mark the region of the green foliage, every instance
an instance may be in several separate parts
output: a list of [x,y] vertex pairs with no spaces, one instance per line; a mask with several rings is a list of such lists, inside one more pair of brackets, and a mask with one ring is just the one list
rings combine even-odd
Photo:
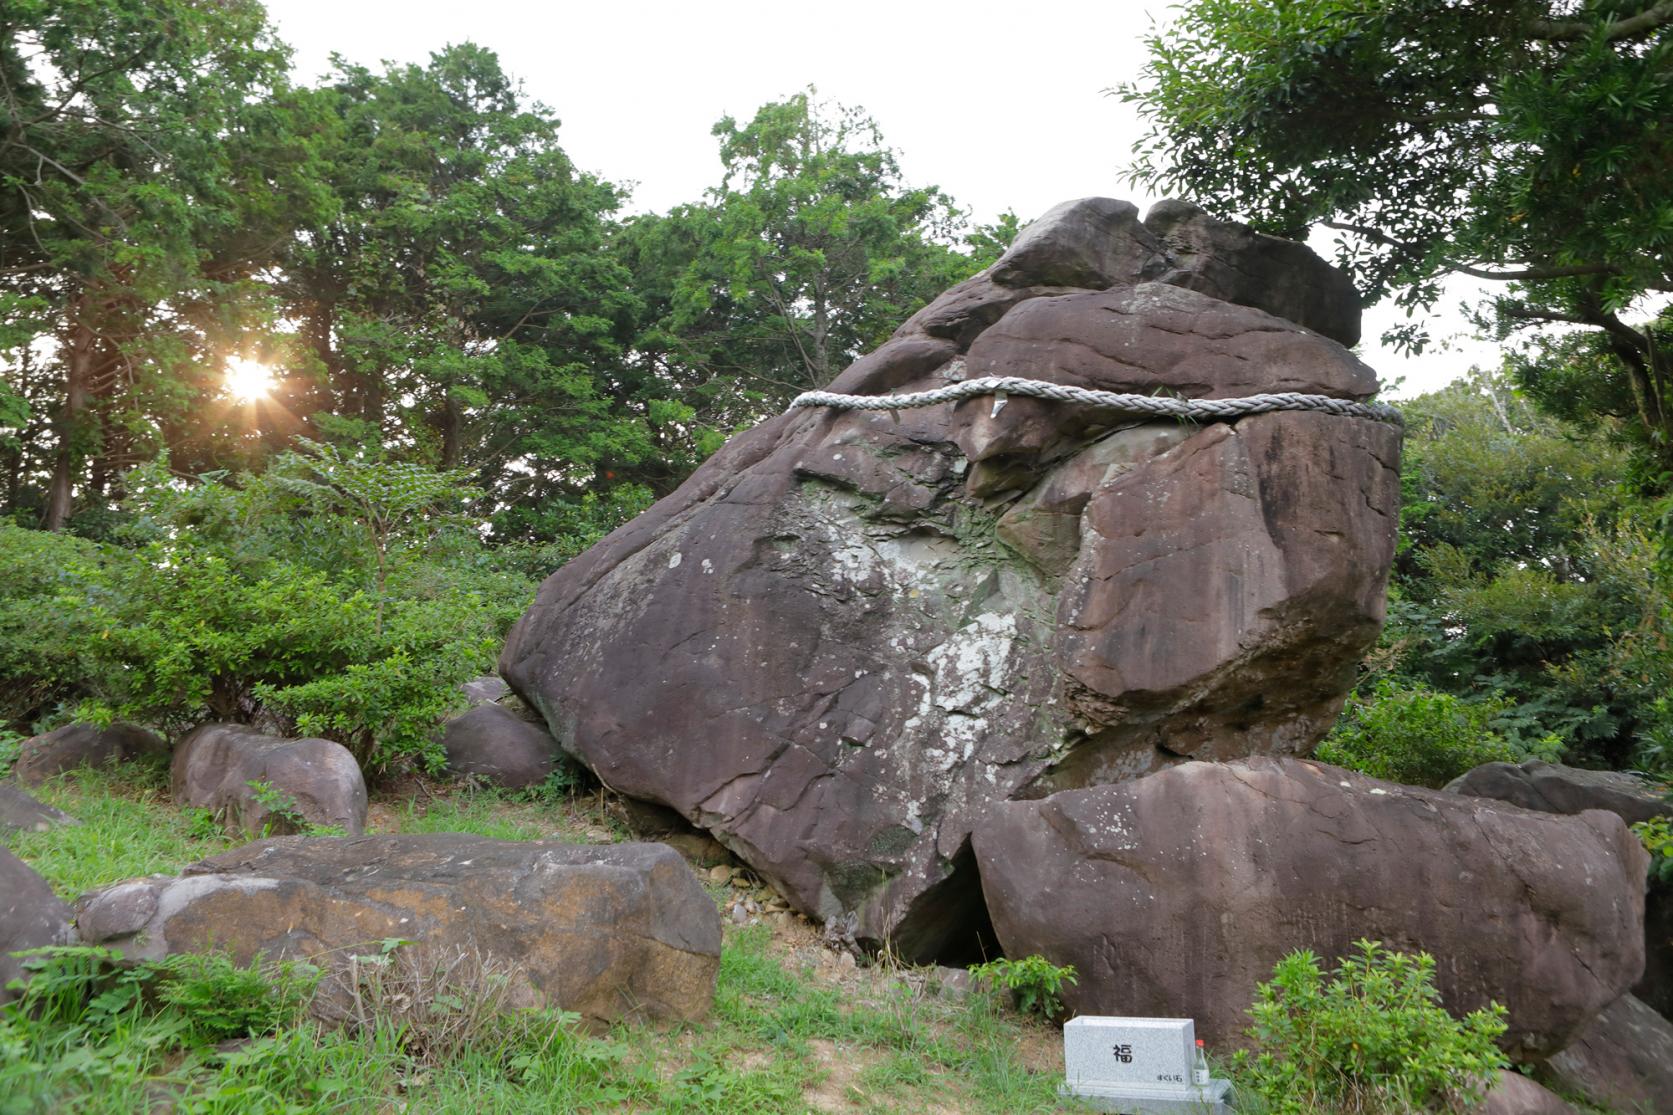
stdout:
[[1470,1104],[1480,1099],[1505,1060],[1493,1042],[1505,1031],[1504,1009],[1496,1004],[1456,1020],[1446,1012],[1432,983],[1435,961],[1427,954],[1408,956],[1362,939],[1326,982],[1316,956],[1305,949],[1291,953],[1275,966],[1272,981],[1258,985],[1249,1034],[1254,1051],[1239,1051],[1233,1061],[1236,1084],[1258,1096],[1277,1114],[1351,1109],[1370,1113],[1433,1109],[1440,1104]]
[[[1664,123],[1673,113],[1673,21],[1661,6],[1541,0],[1490,5],[1443,0],[1190,0],[1166,29],[1149,37],[1150,60],[1139,81],[1119,87],[1152,124],[1134,165],[1134,178],[1251,220],[1262,229],[1300,239],[1317,223],[1339,233],[1337,256],[1370,301],[1391,293],[1413,312],[1438,302],[1445,277],[1457,275],[1503,282],[1510,290],[1484,313],[1502,332],[1546,327],[1525,380],[1590,411],[1589,417],[1620,429],[1661,474],[1673,465],[1673,379],[1661,327],[1622,318],[1663,316],[1673,273],[1673,201],[1659,188],[1673,145]],[[1394,330],[1391,338],[1418,349],[1426,340],[1420,320]],[[1581,379],[1567,333],[1585,325]]]
[[1673,884],[1673,819],[1663,816],[1636,823],[1631,827],[1644,846],[1650,857],[1649,875],[1651,879],[1663,884]]
[[93,1093],[108,1102],[136,1095],[172,1050],[274,1033],[299,1022],[312,996],[319,973],[309,965],[296,963],[237,965],[223,955],[180,955],[152,963],[126,964],[116,950],[83,946],[64,946],[32,950],[22,955],[27,978],[15,984],[20,998],[0,1008],[0,1050],[0,1110],[22,1112],[41,1109],[80,1093]]
[[1073,965],[1055,966],[1038,954],[1016,959],[1003,957],[973,966],[969,969],[972,979],[991,990],[1007,991],[1017,1008],[1025,1014],[1036,1012],[1049,1019],[1061,1013],[1063,1006],[1060,996],[1063,985],[1078,983]]
[[[1471,702],[1420,688],[1404,689],[1385,678],[1367,696],[1352,695],[1342,717],[1315,753],[1319,760],[1393,782],[1437,788],[1479,764],[1497,761],[1519,761],[1525,757],[1491,729],[1492,723],[1510,707],[1501,697]],[[1553,747],[1538,757],[1556,760],[1561,742],[1552,740]]]
[[853,359],[884,341],[902,321],[932,297],[984,266],[1017,233],[1014,214],[968,235],[961,251],[962,216],[940,189],[905,184],[895,152],[886,146],[879,126],[860,109],[821,101],[811,89],[762,107],[745,122],[727,116],[715,125],[725,177],[705,203],[628,221],[615,245],[646,305],[631,367],[636,377],[678,385],[678,400],[695,424],[688,451],[698,460],[735,430],[780,410],[800,391],[825,385]]
[[206,476],[188,484],[170,476],[164,460],[133,473],[122,544],[97,544],[0,525],[0,570],[13,573],[14,593],[0,600],[0,671],[12,723],[30,725],[71,712],[89,721],[130,720],[179,731],[207,719],[248,723],[262,708],[291,718],[300,731],[339,740],[373,771],[401,763],[439,764],[435,726],[463,701],[457,686],[490,668],[504,632],[521,611],[533,584],[515,568],[520,553],[486,550],[479,534],[454,518],[424,514],[459,477],[409,466],[336,459],[332,474],[365,488],[352,512],[320,496],[316,461],[287,455],[259,476]]
[[179,1012],[188,1022],[190,1039],[206,1045],[232,1038],[271,1034],[301,1018],[312,997],[321,972],[310,964],[286,961],[268,965],[255,960],[241,968],[222,953],[188,954],[171,956],[155,965],[156,994],[163,1006]]
[[1486,724],[1521,756],[1552,757],[1559,742],[1566,759],[1579,765],[1667,770],[1673,737],[1667,693],[1673,690],[1673,592],[1658,504],[1627,492],[1616,480],[1627,467],[1624,453],[1589,432],[1539,414],[1503,377],[1481,375],[1403,404],[1407,420],[1400,543],[1391,580],[1388,624],[1349,716],[1358,716],[1385,681],[1401,690],[1445,693],[1471,704],[1492,700],[1494,711]]

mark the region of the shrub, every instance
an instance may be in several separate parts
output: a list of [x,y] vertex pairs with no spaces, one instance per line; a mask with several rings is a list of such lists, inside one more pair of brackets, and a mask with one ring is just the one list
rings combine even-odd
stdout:
[[1427,954],[1412,956],[1384,949],[1378,942],[1360,940],[1354,954],[1344,958],[1328,982],[1322,977],[1317,956],[1307,950],[1292,952],[1275,966],[1272,981],[1258,985],[1249,1034],[1255,1049],[1236,1053],[1232,1068],[1239,1087],[1259,1097],[1273,1112],[1287,1114],[1320,1111],[1399,1112],[1469,1104],[1480,1098],[1506,1060],[1493,1043],[1505,1031],[1504,1008],[1496,1004],[1457,1020],[1444,1011],[1432,982],[1436,962]]
[[333,461],[362,487],[386,483],[391,495],[362,504],[346,501],[319,461],[286,454],[260,476],[208,475],[187,483],[170,475],[165,459],[139,468],[127,478],[129,517],[116,542],[93,542],[0,525],[0,722],[18,731],[71,717],[96,723],[127,719],[177,734],[206,719],[249,723],[265,710],[305,733],[323,735],[345,744],[371,773],[397,765],[440,763],[436,724],[463,703],[459,684],[491,668],[499,643],[532,594],[533,582],[517,566],[527,555],[489,550],[468,522],[432,505],[455,477],[422,469]]
[[1044,957],[1036,954],[1018,959],[1002,958],[972,966],[969,970],[972,978],[989,989],[1007,991],[1017,1008],[1025,1013],[1037,1012],[1047,1018],[1057,1016],[1063,1009],[1060,994],[1065,983],[1072,985],[1077,983],[1075,969],[1071,966],[1054,966]]
[[1668,817],[1662,816],[1639,822],[1631,826],[1650,856],[1649,875],[1651,880],[1665,884],[1673,884],[1673,822]]
[[1495,718],[1507,711],[1509,703],[1497,697],[1473,702],[1423,688],[1402,688],[1386,678],[1377,684],[1370,698],[1351,697],[1341,719],[1315,753],[1319,760],[1394,782],[1437,788],[1473,767],[1490,761],[1517,761],[1524,757],[1490,727]]

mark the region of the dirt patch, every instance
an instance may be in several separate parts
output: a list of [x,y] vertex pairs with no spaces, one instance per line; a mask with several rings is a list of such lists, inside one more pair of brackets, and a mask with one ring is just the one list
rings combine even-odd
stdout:
[[851,1112],[871,1109],[873,1098],[857,1083],[865,1069],[880,1059],[875,1051],[815,1038],[809,1042],[813,1060],[823,1075],[817,1084],[803,1091],[802,1099],[811,1110],[823,1112]]

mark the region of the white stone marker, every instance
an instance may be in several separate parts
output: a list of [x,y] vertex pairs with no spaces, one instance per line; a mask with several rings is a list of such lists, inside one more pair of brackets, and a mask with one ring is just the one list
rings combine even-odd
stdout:
[[1194,1022],[1190,1019],[1135,1018],[1086,1016],[1072,1018],[1064,1027],[1066,1080],[1059,1093],[1082,1099],[1100,1111],[1133,1115],[1225,1115],[1231,1111],[1226,1101],[1231,1081],[1217,1078],[1206,1085],[1191,1084],[1195,1050]]

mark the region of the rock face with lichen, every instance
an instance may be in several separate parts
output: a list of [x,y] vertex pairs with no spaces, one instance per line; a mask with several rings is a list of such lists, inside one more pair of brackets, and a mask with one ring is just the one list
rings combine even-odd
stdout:
[[[620,793],[672,807],[717,837],[814,918],[856,916],[861,938],[889,939],[908,959],[954,959],[976,946],[985,921],[969,844],[973,824],[993,803],[1134,777],[1186,760],[1306,752],[1329,726],[1381,621],[1398,501],[1398,427],[1314,413],[1261,414],[1225,424],[1132,423],[1083,406],[1014,397],[999,409],[987,398],[890,415],[825,409],[787,413],[733,439],[677,491],[551,576],[508,640],[499,671],[569,751]],[[948,291],[830,385],[837,392],[873,394],[929,389],[963,378],[1008,374],[1100,389],[1217,398],[1287,390],[1364,400],[1376,389],[1374,373],[1342,346],[1357,334],[1357,303],[1347,280],[1304,250],[1171,204],[1154,230],[1124,201],[1067,202],[1030,226],[998,264]]]

